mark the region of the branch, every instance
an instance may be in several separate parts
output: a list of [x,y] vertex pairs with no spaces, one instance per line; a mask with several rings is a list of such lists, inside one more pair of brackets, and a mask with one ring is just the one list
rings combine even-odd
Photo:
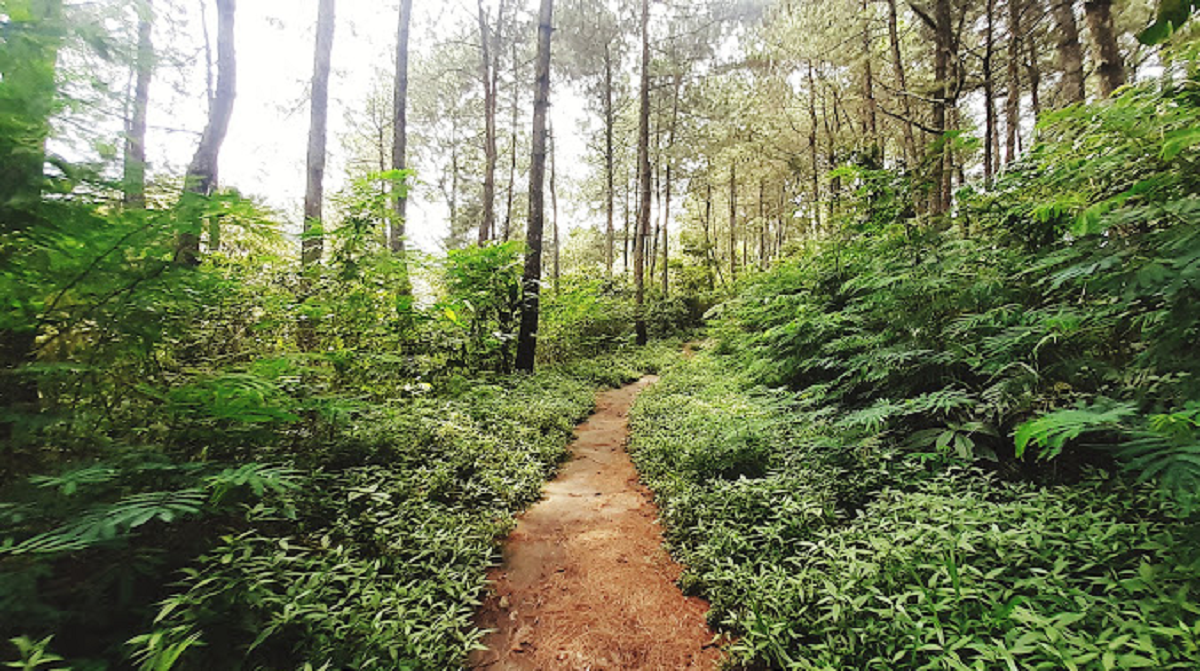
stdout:
[[937,27],[936,22],[924,11],[917,6],[912,0],[908,0],[907,4],[914,13],[931,29],[936,31]]

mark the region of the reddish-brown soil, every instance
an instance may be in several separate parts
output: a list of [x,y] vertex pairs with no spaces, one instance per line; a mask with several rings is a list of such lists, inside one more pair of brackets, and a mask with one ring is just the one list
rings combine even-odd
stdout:
[[627,438],[627,412],[637,394],[656,379],[650,376],[630,386],[598,394],[596,413],[576,430],[572,459],[546,488],[544,499],[525,513],[504,546],[504,563],[490,574],[495,588],[478,615],[478,626],[492,630],[483,641],[488,649],[471,655],[470,668],[490,670],[589,670],[593,671],[715,669],[722,657],[704,620],[709,605],[701,599],[684,597],[675,583],[682,569],[664,552],[656,509],[624,449]]

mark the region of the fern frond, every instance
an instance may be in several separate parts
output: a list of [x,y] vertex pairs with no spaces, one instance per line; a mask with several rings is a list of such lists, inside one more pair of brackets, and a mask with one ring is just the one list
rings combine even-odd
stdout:
[[1016,457],[1021,458],[1031,443],[1042,448],[1038,458],[1051,459],[1061,453],[1067,442],[1087,433],[1117,428],[1122,420],[1136,413],[1136,406],[1131,403],[1117,403],[1105,399],[1088,406],[1081,405],[1076,408],[1055,411],[1025,423],[1018,428],[1015,435]]

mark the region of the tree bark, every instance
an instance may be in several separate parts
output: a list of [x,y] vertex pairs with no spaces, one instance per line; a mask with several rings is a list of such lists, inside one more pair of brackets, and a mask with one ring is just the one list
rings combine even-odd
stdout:
[[990,186],[994,175],[997,169],[998,157],[995,150],[997,131],[997,121],[994,103],[995,93],[995,84],[993,76],[994,45],[995,29],[995,0],[987,0],[985,4],[986,22],[984,55],[982,64],[983,74],[985,114],[984,155],[984,174],[985,184]]
[[1012,163],[1017,158],[1017,142],[1020,130],[1020,110],[1021,94],[1020,63],[1022,56],[1022,0],[1007,0],[1009,37],[1008,42],[1008,57],[1006,66],[1007,82],[1007,95],[1005,105],[1005,163]]
[[[184,186],[185,193],[206,196],[211,195],[216,186],[220,150],[226,135],[236,96],[236,56],[234,39],[236,0],[216,0],[218,17],[217,56],[217,85],[210,101],[208,121],[194,155],[185,175]],[[188,228],[180,234],[177,244],[175,261],[178,265],[192,267],[200,264],[200,240],[201,220],[187,223]],[[211,240],[212,252],[220,245],[214,234]],[[211,233],[216,234],[218,225],[214,222]]]
[[490,54],[491,48],[491,32],[487,25],[487,19],[482,0],[477,1],[481,56],[481,77],[484,89],[485,134],[484,139],[485,167],[483,194],[483,218],[480,225],[478,240],[479,245],[483,246],[493,237],[495,222],[495,173],[497,158],[495,112],[496,114],[496,98],[495,81]]
[[[1025,64],[1031,100],[1031,111],[1035,120],[1040,116],[1041,108],[1040,93],[1041,69],[1038,54],[1038,47],[1032,29],[1025,30],[1024,46],[1028,59]],[[1027,0],[1026,6],[1034,16],[1043,9],[1042,0]],[[1036,24],[1036,19],[1030,25]],[[1018,146],[1020,141],[1020,136],[1018,136]]]
[[1085,100],[1085,94],[1082,49],[1080,43],[1077,23],[1074,12],[1074,0],[1051,0],[1051,12],[1056,24],[1056,33],[1058,37],[1057,48],[1059,67],[1063,74],[1061,85],[1061,94],[1066,105],[1081,103]]
[[123,188],[123,201],[128,208],[141,209],[145,207],[146,167],[146,147],[147,117],[150,85],[153,77],[154,55],[152,40],[152,29],[153,7],[152,0],[145,0],[139,11],[137,52],[135,65],[136,79],[131,115],[126,130]]
[[1114,91],[1126,83],[1125,64],[1116,38],[1112,13],[1112,0],[1085,0],[1084,5],[1085,13],[1091,35],[1096,51],[1100,95],[1104,98],[1111,97]]
[[737,194],[736,161],[730,165],[729,198],[729,231],[730,253],[730,277],[732,282],[736,282],[737,276],[737,237],[736,233],[737,221]]
[[[906,75],[901,50],[901,46],[898,31],[898,21],[896,0],[887,0],[888,8],[888,28],[892,59],[892,64],[897,83],[904,120],[902,125],[905,159],[910,166],[918,161],[914,130],[913,115],[907,89]],[[810,82],[811,80],[811,65],[810,67]]]
[[951,182],[952,172],[947,165],[952,159],[944,134],[949,130],[948,110],[952,88],[951,78],[953,62],[955,57],[953,45],[953,20],[951,0],[936,0],[934,12],[936,53],[935,58],[935,78],[937,89],[937,96],[933,108],[933,126],[942,145],[940,155],[934,162],[933,180],[935,185],[931,213],[936,216],[949,212],[951,204]]
[[816,107],[816,88],[813,64],[811,60],[807,63],[808,103],[810,127],[808,140],[809,144],[811,166],[812,210],[812,222],[814,234],[820,229],[820,186],[818,145],[817,141],[818,123]]
[[[393,139],[391,157],[392,170],[407,170],[407,107],[409,38],[413,0],[401,0],[398,17],[393,96]],[[407,274],[406,249],[406,219],[407,199],[406,186],[404,191],[393,194],[392,203],[393,210],[390,225],[389,248],[401,263],[402,273],[400,292],[407,295],[411,290]]]
[[560,230],[558,216],[556,160],[556,136],[550,121],[549,154],[550,175],[549,180],[551,204],[551,217],[554,242],[553,246],[552,273],[554,293],[558,295],[561,272],[560,258],[561,252]]
[[507,242],[511,237],[511,226],[514,206],[516,169],[517,165],[517,148],[519,128],[519,103],[520,77],[517,47],[517,40],[512,39],[513,89],[511,111],[510,169],[509,174],[505,220],[502,229],[502,241]]
[[605,206],[606,212],[606,267],[607,277],[611,279],[613,273],[614,259],[614,136],[615,116],[613,102],[613,85],[612,58],[609,44],[606,43],[604,55],[605,76],[604,81],[605,156],[606,196]]
[[662,230],[662,272],[661,276],[663,299],[669,298],[669,276],[668,272],[669,258],[669,240],[668,236],[670,219],[672,191],[672,171],[671,154],[675,145],[678,123],[681,83],[681,77],[677,71],[673,77],[672,114],[668,132],[667,153],[666,157],[664,207]]
[[648,339],[645,317],[645,265],[646,239],[649,234],[651,211],[651,171],[649,157],[650,90],[649,0],[641,0],[641,62],[639,104],[639,134],[638,141],[639,201],[634,246],[634,271],[636,312],[635,317],[636,344],[645,345]]
[[529,191],[530,201],[527,235],[527,251],[522,285],[523,289],[516,366],[518,370],[532,372],[535,366],[539,307],[542,254],[542,237],[544,221],[544,189],[547,147],[547,115],[549,107],[551,44],[553,13],[553,0],[540,0],[536,69],[536,85],[533,124],[533,141]]
[[307,179],[304,206],[304,217],[302,247],[302,267],[309,268],[319,264],[323,253],[323,235],[321,227],[323,216],[323,180],[325,171],[329,83],[332,48],[335,24],[335,0],[320,0],[318,14],[310,113],[310,128],[307,155]]
[[864,106],[864,130],[869,142],[882,146],[877,131],[877,105],[874,95],[874,86],[871,47],[870,18],[868,0],[862,0],[861,7],[864,21],[862,33],[864,68],[863,88]]

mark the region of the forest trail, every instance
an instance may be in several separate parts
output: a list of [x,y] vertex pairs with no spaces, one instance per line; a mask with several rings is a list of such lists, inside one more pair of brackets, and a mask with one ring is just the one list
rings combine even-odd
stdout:
[[478,625],[491,631],[482,642],[488,647],[471,655],[468,667],[488,671],[562,669],[595,671],[713,669],[722,657],[704,620],[709,605],[702,599],[684,597],[675,583],[682,569],[667,555],[650,492],[643,487],[625,449],[629,409],[638,394],[658,379],[650,376],[623,388],[597,394],[597,411],[576,429],[572,458],[546,487],[544,498],[523,515],[504,546],[504,563],[489,574],[495,588],[480,610]]

